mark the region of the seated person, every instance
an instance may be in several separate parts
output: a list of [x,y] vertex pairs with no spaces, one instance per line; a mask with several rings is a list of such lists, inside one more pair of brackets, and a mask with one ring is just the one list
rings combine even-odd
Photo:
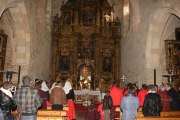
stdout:
[[162,111],[162,107],[160,95],[159,94],[158,95],[156,91],[157,89],[155,85],[149,85],[148,88],[148,92],[146,96],[145,97],[145,98],[142,111],[143,111],[143,115],[146,116],[160,116],[160,112]]
[[63,105],[67,105],[66,96],[66,95],[63,89],[62,90],[61,81],[58,81],[55,85],[51,92],[50,97],[50,102],[52,106],[52,110],[63,110]]

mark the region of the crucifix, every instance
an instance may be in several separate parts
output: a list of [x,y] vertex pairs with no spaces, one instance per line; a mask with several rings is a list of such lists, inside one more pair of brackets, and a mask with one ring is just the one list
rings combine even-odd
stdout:
[[124,83],[124,79],[125,81],[126,79],[124,76],[124,74],[122,78],[121,76],[121,79]]

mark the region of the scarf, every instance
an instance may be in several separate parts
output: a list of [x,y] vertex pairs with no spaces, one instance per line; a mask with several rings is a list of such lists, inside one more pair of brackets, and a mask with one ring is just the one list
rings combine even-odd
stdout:
[[12,94],[10,90],[7,90],[2,87],[1,86],[0,90],[6,94],[8,96],[12,98]]
[[147,95],[149,93],[158,93],[155,91],[148,91]]
[[71,89],[72,89],[71,84],[69,81],[66,81],[64,88],[63,86],[63,90],[64,90],[67,95]]
[[45,91],[49,91],[49,90],[44,80],[42,83],[41,90],[47,92]]

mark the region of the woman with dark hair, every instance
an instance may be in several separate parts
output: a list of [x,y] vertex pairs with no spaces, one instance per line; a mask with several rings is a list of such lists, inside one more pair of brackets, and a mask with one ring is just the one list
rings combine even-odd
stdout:
[[133,88],[132,86],[128,88],[128,94],[127,94],[122,98],[121,102],[120,107],[122,111],[122,120],[134,120],[137,115],[137,110],[139,107],[139,101],[138,97],[136,97],[134,93],[135,93],[135,91],[134,86]]
[[148,88],[148,92],[146,96],[145,97],[145,98],[142,111],[143,111],[143,115],[146,116],[160,116],[160,112],[162,111],[162,107],[160,95],[158,93],[157,95],[156,89],[157,91],[157,87],[153,85],[149,85]]
[[46,100],[47,102],[47,97],[46,92],[45,92],[41,90],[42,82],[36,82],[35,84],[35,88],[38,89],[40,96],[43,101],[43,103],[41,107],[38,109],[47,109]]

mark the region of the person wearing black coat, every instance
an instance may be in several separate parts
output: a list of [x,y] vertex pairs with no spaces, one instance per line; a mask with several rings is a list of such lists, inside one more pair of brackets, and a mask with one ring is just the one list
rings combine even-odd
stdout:
[[143,111],[143,115],[146,116],[160,116],[160,112],[162,111],[162,107],[160,95],[158,93],[157,95],[156,88],[157,90],[156,86],[152,85],[149,85],[148,88],[148,92],[146,96],[145,97],[145,98],[142,111]]
[[167,91],[167,93],[172,99],[172,101],[170,101],[170,110],[180,110],[180,102],[178,94],[175,90],[175,89],[171,87],[173,86],[169,83],[168,82],[165,86]]
[[11,110],[13,109],[14,111],[16,108],[16,104],[14,100],[13,101],[12,96],[11,89],[13,84],[14,83],[10,82],[7,81],[3,83],[3,87],[0,88],[0,107],[2,111],[4,119],[5,120],[13,120],[14,118],[13,114],[11,114]]

